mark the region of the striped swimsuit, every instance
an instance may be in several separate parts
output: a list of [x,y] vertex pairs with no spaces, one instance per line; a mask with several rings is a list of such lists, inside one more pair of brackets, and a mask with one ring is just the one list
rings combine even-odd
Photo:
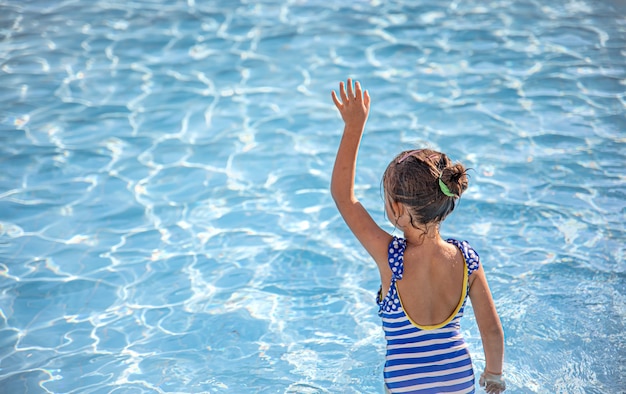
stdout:
[[377,299],[387,344],[386,361],[384,369],[384,379],[387,390],[392,393],[474,393],[474,375],[469,351],[460,331],[460,322],[469,292],[469,283],[468,278],[479,266],[479,256],[466,241],[461,242],[451,239],[446,241],[458,247],[464,256],[466,269],[464,275],[464,289],[457,308],[447,320],[437,326],[419,326],[411,321],[403,309],[396,285],[397,280],[402,279],[403,271],[403,256],[406,246],[406,240],[395,236],[389,245],[389,264],[392,271],[392,278],[389,291],[383,299],[381,290]]

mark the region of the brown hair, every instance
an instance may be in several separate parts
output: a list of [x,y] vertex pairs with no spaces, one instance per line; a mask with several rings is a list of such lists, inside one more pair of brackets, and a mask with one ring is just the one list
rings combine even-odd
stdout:
[[[394,158],[385,171],[382,182],[386,195],[393,201],[404,204],[408,209],[412,225],[415,227],[414,220],[421,224],[440,223],[454,210],[457,200],[468,187],[468,179],[465,167],[459,163],[453,163],[446,154],[429,149],[419,149],[410,151],[404,151]],[[453,196],[446,195],[439,183],[439,178]]]

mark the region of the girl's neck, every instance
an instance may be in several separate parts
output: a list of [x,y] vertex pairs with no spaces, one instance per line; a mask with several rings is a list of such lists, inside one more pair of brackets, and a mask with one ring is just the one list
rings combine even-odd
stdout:
[[424,248],[430,248],[439,245],[442,241],[441,237],[439,233],[439,225],[432,225],[430,226],[417,228],[413,227],[407,228],[404,229],[404,237],[406,240],[408,246]]

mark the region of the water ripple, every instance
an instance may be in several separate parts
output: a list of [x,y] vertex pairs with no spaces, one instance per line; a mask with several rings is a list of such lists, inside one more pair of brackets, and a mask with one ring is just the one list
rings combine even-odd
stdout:
[[[626,88],[624,7],[616,2],[569,1],[564,3],[451,1],[447,3],[359,1],[349,5],[317,1],[220,1],[50,2],[1,0],[0,131],[0,386],[8,392],[271,392],[275,393],[380,392],[384,344],[373,300],[379,281],[370,259],[342,223],[327,189],[341,124],[328,93],[348,75],[360,79],[373,95],[373,107],[359,162],[357,195],[384,224],[379,178],[390,158],[401,149],[426,145],[443,150],[472,167],[470,189],[443,228],[447,235],[469,239],[481,253],[507,334],[507,379],[512,392],[615,392],[622,387],[625,272],[624,185]],[[477,328],[469,317],[463,325],[478,371],[484,364]]]

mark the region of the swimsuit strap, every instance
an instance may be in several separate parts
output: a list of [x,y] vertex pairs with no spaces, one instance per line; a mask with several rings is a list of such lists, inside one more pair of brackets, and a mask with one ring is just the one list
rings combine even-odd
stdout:
[[404,252],[406,248],[406,239],[394,236],[389,244],[388,253],[388,261],[390,268],[392,272],[392,280],[398,280],[402,279],[403,271],[404,270],[403,259]]

